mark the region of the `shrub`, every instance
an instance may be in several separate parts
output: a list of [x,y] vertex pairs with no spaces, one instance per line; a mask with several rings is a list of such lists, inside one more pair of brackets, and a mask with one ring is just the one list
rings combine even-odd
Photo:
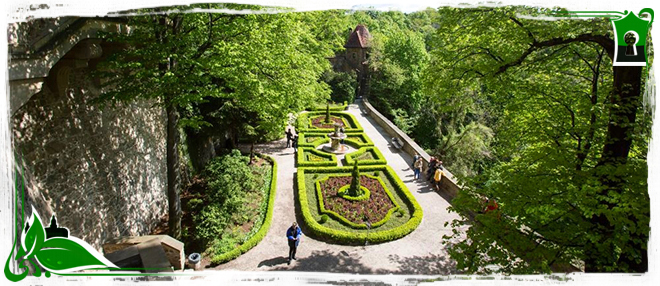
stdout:
[[323,214],[320,219],[319,223],[321,224],[325,224],[323,223],[327,222],[328,218],[329,218],[328,215],[324,214]]
[[[296,123],[298,132],[303,133],[307,132],[324,133],[329,133],[334,131],[334,128],[315,128],[310,126],[310,119],[325,115],[325,110],[321,111],[314,111],[303,113],[299,115]],[[331,111],[329,115],[339,117],[346,123],[345,129],[345,133],[359,133],[364,131],[363,129],[353,115],[347,113],[341,112]]]
[[[326,153],[312,148],[306,147],[302,147],[304,148],[299,148],[296,155],[297,163],[299,167],[313,166],[337,166],[337,158],[334,154]],[[310,154],[324,158],[326,159],[322,161],[310,161],[306,160],[306,155]]]
[[352,165],[355,160],[365,153],[369,152],[373,155],[374,159],[368,159],[366,160],[358,159],[360,165],[383,165],[387,164],[384,155],[375,147],[363,147],[357,151],[346,155],[345,157],[347,164]]
[[271,180],[269,185],[267,209],[264,221],[263,223],[257,232],[240,246],[222,254],[216,256],[211,259],[211,262],[217,264],[226,262],[235,258],[246,252],[255,246],[264,238],[268,231],[272,222],[273,211],[277,184],[277,164],[275,160],[268,156],[264,157],[273,164]]
[[194,210],[198,209],[203,206],[203,202],[201,199],[197,198],[193,198],[188,201],[188,207],[190,210]]

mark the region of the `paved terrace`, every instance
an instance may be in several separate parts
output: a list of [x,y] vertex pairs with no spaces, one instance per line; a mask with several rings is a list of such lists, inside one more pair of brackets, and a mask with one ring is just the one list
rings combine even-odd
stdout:
[[[354,115],[366,133],[386,158],[388,165],[394,169],[421,206],[424,214],[422,222],[415,231],[401,239],[381,244],[365,246],[347,246],[330,244],[304,236],[296,255],[298,259],[287,265],[288,248],[285,233],[293,221],[303,222],[300,211],[295,201],[294,174],[296,172],[294,152],[292,148],[284,148],[286,141],[282,140],[254,147],[257,151],[272,156],[278,163],[277,188],[272,225],[264,239],[255,247],[236,259],[216,267],[217,270],[263,271],[302,271],[371,274],[444,275],[456,273],[453,262],[449,258],[442,241],[442,235],[451,234],[451,227],[444,227],[445,223],[459,217],[454,213],[448,213],[447,208],[450,204],[424,180],[414,181],[410,166],[412,159],[409,155],[390,146],[388,134],[356,104],[351,104],[347,112]],[[304,234],[305,226],[301,225]]]

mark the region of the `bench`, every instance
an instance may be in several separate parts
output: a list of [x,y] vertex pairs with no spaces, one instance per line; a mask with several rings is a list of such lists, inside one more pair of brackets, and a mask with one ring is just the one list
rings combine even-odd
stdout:
[[404,142],[399,139],[395,137],[394,136],[391,140],[391,145],[400,150],[404,145]]

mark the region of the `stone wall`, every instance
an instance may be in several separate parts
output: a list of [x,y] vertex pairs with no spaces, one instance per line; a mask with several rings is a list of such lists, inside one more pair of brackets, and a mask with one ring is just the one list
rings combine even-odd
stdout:
[[[413,140],[393,123],[380,113],[369,103],[367,99],[363,99],[362,102],[363,107],[367,114],[377,122],[391,137],[396,137],[405,143],[401,149],[413,157],[416,152],[422,157],[425,171],[428,167],[428,164],[431,156]],[[455,178],[445,167],[444,172],[449,180],[442,179],[440,187],[441,191],[447,194],[450,198],[454,198],[457,195],[460,188],[457,184]]]
[[139,102],[101,109],[89,101],[99,94],[100,90],[89,75],[92,71],[87,67],[72,69],[68,75],[68,87],[64,93],[50,91],[47,84],[12,116],[13,149],[24,160],[28,203],[35,207],[45,222],[49,222],[51,213],[56,213],[60,225],[69,228],[70,235],[78,237],[99,249],[105,240],[123,236],[147,235],[167,210],[166,184],[165,113],[150,102]]

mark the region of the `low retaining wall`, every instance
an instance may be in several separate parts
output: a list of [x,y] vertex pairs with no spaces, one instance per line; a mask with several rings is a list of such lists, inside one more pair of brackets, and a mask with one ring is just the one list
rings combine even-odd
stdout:
[[[363,110],[385,130],[389,136],[388,141],[394,136],[405,143],[402,149],[404,151],[412,157],[416,153],[420,155],[424,163],[424,170],[428,169],[428,164],[431,156],[411,138],[401,130],[394,124],[380,113],[369,103],[367,99],[363,98],[361,103]],[[461,188],[456,183],[454,176],[445,168],[444,172],[450,180],[443,179],[441,182],[441,191],[447,194],[453,199]]]

